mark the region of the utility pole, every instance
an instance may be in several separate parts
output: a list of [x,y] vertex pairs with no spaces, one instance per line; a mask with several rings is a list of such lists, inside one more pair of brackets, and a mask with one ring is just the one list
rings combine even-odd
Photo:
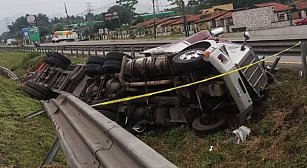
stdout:
[[68,24],[68,31],[70,31],[70,24],[71,26],[70,16],[69,18],[67,7],[65,1],[64,4],[65,9],[66,17]]
[[106,15],[105,17],[106,13],[103,12],[102,14],[103,18],[103,39],[106,39],[106,34],[105,36],[106,30]]
[[[92,10],[93,12],[91,2],[87,2],[86,4],[88,15],[89,18],[88,18],[90,22],[90,36],[94,35],[93,34],[93,30],[92,26],[93,20],[95,18],[90,18],[90,14],[92,14]],[[94,17],[94,14],[93,15]]]
[[153,20],[154,24],[153,30],[154,32],[154,38],[158,37],[157,36],[156,29],[156,17],[155,13],[156,15],[155,10],[155,0],[152,0],[153,6],[153,12],[154,22]]
[[294,25],[293,24],[292,15],[291,5],[290,7],[291,0],[288,0],[288,11],[290,23],[290,26]]
[[181,0],[182,9],[183,17],[183,24],[185,35],[187,38],[189,35],[188,27],[186,15],[185,6],[184,0]]

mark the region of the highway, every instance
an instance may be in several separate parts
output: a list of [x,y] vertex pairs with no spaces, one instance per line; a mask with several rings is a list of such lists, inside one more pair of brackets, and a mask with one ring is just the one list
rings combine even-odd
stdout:
[[[251,40],[259,41],[268,40],[295,39],[307,39],[307,35],[306,31],[307,29],[307,25],[302,25],[304,26],[293,26],[280,28],[270,29],[264,30],[250,31],[249,32],[251,36]],[[54,44],[50,43],[42,44],[42,46],[46,45],[50,46],[51,45],[57,46],[68,45],[90,45],[111,44],[128,44],[149,43],[170,43],[182,40],[185,38],[183,37],[159,37],[156,39],[152,38],[138,39],[116,40],[112,40],[90,41],[68,42],[62,42]],[[225,38],[230,40],[231,41],[242,41],[243,39],[243,33],[239,32],[241,33],[229,33],[221,35],[221,38]]]

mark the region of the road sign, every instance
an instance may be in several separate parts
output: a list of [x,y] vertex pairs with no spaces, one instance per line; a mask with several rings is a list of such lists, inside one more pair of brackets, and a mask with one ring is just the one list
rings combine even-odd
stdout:
[[119,17],[117,12],[112,12],[114,13],[105,13],[105,20],[110,21],[114,19],[118,19]]
[[26,37],[26,39],[29,35],[29,28],[22,28],[22,31],[23,37]]
[[26,17],[28,23],[32,25],[35,24],[36,24],[36,16],[35,15],[27,14]]
[[29,30],[29,37],[32,42],[34,41],[35,42],[39,42],[40,40],[39,29],[36,27],[30,27]]

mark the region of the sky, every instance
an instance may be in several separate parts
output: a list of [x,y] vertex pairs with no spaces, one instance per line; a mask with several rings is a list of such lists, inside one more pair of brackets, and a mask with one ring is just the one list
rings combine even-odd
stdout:
[[[61,16],[65,15],[64,5],[65,1],[68,11],[68,15],[84,15],[86,11],[87,7],[87,3],[90,3],[92,7],[94,13],[99,13],[107,11],[108,8],[116,4],[116,0],[0,0],[0,34],[6,30],[7,24],[11,24],[15,19],[21,16],[25,16],[27,14],[33,14],[42,13],[46,14],[50,17]],[[152,0],[139,0],[139,4],[136,7],[138,12],[145,12],[149,13],[152,12]],[[159,8],[166,8],[169,6],[169,2],[166,0],[158,0]]]

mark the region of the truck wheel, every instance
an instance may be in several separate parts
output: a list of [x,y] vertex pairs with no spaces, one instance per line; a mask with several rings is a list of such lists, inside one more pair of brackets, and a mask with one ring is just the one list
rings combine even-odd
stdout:
[[48,88],[45,87],[36,83],[30,81],[26,81],[24,84],[34,89],[35,89],[46,96],[48,96],[52,97],[53,92]]
[[88,76],[90,77],[99,76],[103,75],[102,66],[103,65],[93,64],[89,64],[85,65],[84,73]]
[[49,57],[54,57],[66,64],[71,64],[71,61],[65,56],[59,53],[55,52],[48,52],[46,55]]
[[42,100],[47,100],[53,97],[53,92],[47,88],[38,84],[37,84],[33,82],[27,81],[27,83],[26,81],[22,87],[22,91],[23,89],[24,91],[32,96],[37,99]]
[[132,57],[128,55],[123,53],[115,52],[110,52],[106,54],[105,59],[106,60],[113,60],[120,61],[121,62],[124,56],[128,56],[126,57],[130,58]]
[[23,92],[24,91],[33,97],[39,100],[48,100],[48,98],[44,95],[38,91],[26,85],[23,85],[22,88]]
[[119,73],[121,68],[121,63],[120,61],[112,60],[106,60],[103,65],[102,68],[102,70],[104,74]]
[[[205,119],[201,116],[200,116],[193,120],[192,127],[195,132],[201,134],[207,134],[215,132],[222,128],[226,123],[228,119],[226,116],[224,116],[219,119],[211,118]],[[206,121],[207,120],[209,121]]]
[[186,51],[184,51],[178,54],[173,57],[172,62],[171,70],[174,75],[175,75],[182,73],[186,73],[184,72],[190,73],[199,70],[204,69],[205,63],[202,56],[203,51],[205,51],[205,49],[203,48],[193,48],[195,49],[190,49]]
[[65,70],[68,68],[69,64],[66,64],[60,60],[54,57],[45,57],[44,59],[44,63],[45,62],[48,64],[61,68]]
[[87,63],[88,64],[96,64],[103,65],[105,59],[103,57],[97,56],[92,56],[88,58]]

